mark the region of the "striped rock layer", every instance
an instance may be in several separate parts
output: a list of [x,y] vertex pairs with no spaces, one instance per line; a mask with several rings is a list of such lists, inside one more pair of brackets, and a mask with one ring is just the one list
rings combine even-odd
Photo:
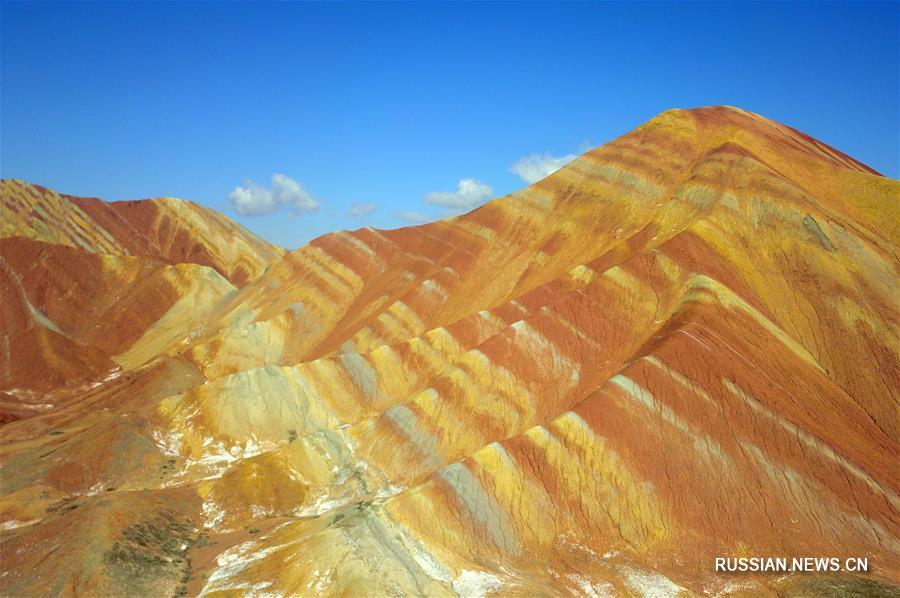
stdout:
[[261,273],[269,263],[283,254],[282,250],[264,241],[221,214],[193,202],[170,198],[133,201],[106,202],[99,199],[61,195],[47,188],[12,179],[0,180],[0,238],[21,237],[52,244],[68,246],[91,253],[151,257],[168,264],[191,263],[210,267],[235,286],[241,287]]
[[[285,255],[247,236],[236,246],[233,223],[177,199],[126,206],[70,199],[18,182],[4,182],[4,236],[0,242],[4,357],[0,401],[9,420],[2,432],[2,585],[5,593],[119,594],[528,596],[829,595],[836,591],[898,592],[900,513],[898,456],[900,184],[800,132],[740,109],[719,107],[668,111],[529,187],[455,218],[416,227],[333,233]],[[868,557],[868,572],[789,575],[715,572],[714,559],[727,556]],[[111,224],[115,215],[153,232],[139,248]],[[161,231],[162,216],[205,250],[193,252]]]
[[[19,393],[89,382],[120,364],[126,365],[140,349],[142,361],[156,357],[161,336],[167,346],[174,336],[193,332],[207,307],[262,273],[267,265],[284,254],[282,250],[261,240],[218,213],[194,203],[169,198],[109,203],[96,199],[63,196],[45,188],[15,180],[1,180],[0,185],[0,287],[4,295],[0,311],[0,389],[15,389]],[[11,417],[7,403],[0,400],[0,417]]]

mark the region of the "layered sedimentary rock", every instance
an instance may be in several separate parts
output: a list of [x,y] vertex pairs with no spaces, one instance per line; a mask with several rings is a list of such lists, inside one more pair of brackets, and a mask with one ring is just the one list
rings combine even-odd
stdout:
[[[229,252],[228,221],[175,209],[167,228],[203,238],[203,260],[150,234],[144,249],[125,244],[126,234],[79,235],[64,208],[44,209],[40,226],[27,224],[24,184],[5,182],[3,258],[3,385],[2,470],[3,585],[8,593],[359,595],[559,595],[826,594],[836,589],[896,593],[900,526],[898,455],[900,184],[796,130],[732,107],[667,111],[636,130],[581,157],[539,183],[453,219],[393,231],[362,230],[330,234],[283,256],[268,245],[250,256]],[[779,575],[715,572],[715,557],[868,557],[868,572]],[[112,231],[113,214],[147,226],[149,206],[74,202],[101,230]]]
[[[260,274],[268,264],[284,253],[217,213],[194,203],[169,198],[109,203],[100,200],[60,195],[46,188],[14,180],[0,180],[2,219],[0,234],[0,286],[3,292],[0,326],[0,387],[22,398],[63,385],[90,383],[123,367],[143,365],[180,336],[193,333],[212,304]],[[20,416],[34,410],[33,401],[0,400],[0,412]]]
[[0,181],[3,220],[0,224],[0,237],[23,237],[50,243],[69,246],[94,253],[152,257],[167,264],[190,263],[211,267],[237,287],[241,287],[261,273],[268,263],[283,254],[282,250],[264,241],[221,214],[193,202],[170,198],[130,201],[106,202],[99,199],[61,195],[44,187],[9,179]]

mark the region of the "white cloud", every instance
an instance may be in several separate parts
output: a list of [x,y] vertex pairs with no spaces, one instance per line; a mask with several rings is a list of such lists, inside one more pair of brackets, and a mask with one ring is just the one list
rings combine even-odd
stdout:
[[463,178],[458,181],[457,191],[453,192],[433,192],[426,195],[424,199],[426,203],[442,206],[459,210],[469,210],[479,205],[491,197],[493,190],[491,186],[471,178]]
[[305,211],[310,212],[318,209],[319,203],[305,188],[296,181],[283,174],[276,173],[271,176],[272,189],[260,186],[249,180],[245,180],[244,186],[236,186],[229,196],[232,206],[239,214],[247,216],[255,216],[273,213],[282,210],[289,210],[297,214]]
[[576,154],[568,154],[563,156],[555,157],[548,154],[533,154],[521,158],[514,164],[509,169],[530,185],[548,176],[561,168],[576,158]]
[[348,216],[359,217],[364,216],[372,213],[377,210],[377,205],[373,203],[353,203],[349,210],[347,212]]
[[408,223],[417,224],[422,223],[430,219],[429,217],[419,212],[411,211],[402,211],[400,212],[395,212],[394,215],[400,219]]

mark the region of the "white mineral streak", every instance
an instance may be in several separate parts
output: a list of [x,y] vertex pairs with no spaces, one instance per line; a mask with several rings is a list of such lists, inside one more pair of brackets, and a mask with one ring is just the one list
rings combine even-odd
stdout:
[[10,520],[0,523],[0,530],[9,530],[30,525],[36,523],[40,521],[39,519],[33,519],[25,521],[17,520]]
[[226,513],[221,508],[217,506],[215,502],[210,500],[205,500],[202,505],[202,511],[205,517],[204,528],[214,528],[222,522]]
[[484,598],[487,593],[495,591],[502,587],[502,582],[498,577],[490,573],[484,571],[462,570],[461,574],[453,580],[452,585],[453,590],[460,596],[466,598]]
[[331,499],[324,495],[318,498],[314,503],[294,511],[294,515],[298,517],[317,517],[323,514],[347,505],[353,501],[353,497],[346,497],[335,499]]
[[151,436],[162,453],[167,456],[174,457],[180,456],[181,452],[181,443],[183,435],[179,432],[175,430],[170,430],[167,435],[155,430],[151,432]]
[[610,598],[615,596],[615,588],[611,583],[603,581],[593,581],[587,577],[576,574],[571,574],[566,577],[574,582],[583,593],[590,598]]
[[265,581],[252,584],[245,582],[229,582],[250,565],[289,545],[289,543],[274,546],[256,551],[252,550],[258,542],[250,540],[232,547],[216,557],[217,568],[210,575],[199,595],[203,596],[213,592],[228,590],[245,590],[244,595],[263,596],[273,596],[279,594],[265,593],[258,593],[271,585],[272,581]]
[[622,576],[626,584],[635,594],[644,598],[675,598],[685,590],[664,576],[654,572],[635,569],[624,565],[618,565],[617,570]]

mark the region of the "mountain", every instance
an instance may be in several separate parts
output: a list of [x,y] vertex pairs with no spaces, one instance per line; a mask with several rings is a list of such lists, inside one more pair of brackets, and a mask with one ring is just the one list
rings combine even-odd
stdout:
[[[5,349],[0,357],[0,386],[18,391],[46,391],[63,384],[74,385],[90,382],[132,359],[154,359],[160,342],[169,343],[176,335],[193,331],[198,318],[216,302],[261,273],[268,264],[284,254],[282,250],[263,241],[216,212],[193,203],[169,198],[109,203],[96,199],[62,196],[45,188],[14,180],[0,181],[3,213],[0,237],[0,284],[5,291],[0,326]],[[9,402],[0,402],[0,413],[10,417]]]
[[44,187],[16,180],[1,180],[0,187],[4,217],[0,233],[2,237],[22,237],[51,244],[67,246],[98,254],[150,257],[167,264],[191,263],[210,267],[235,286],[241,287],[261,273],[267,264],[284,254],[282,250],[262,240],[221,214],[196,203],[172,198],[160,198],[136,201],[105,202],[99,199],[61,195]]
[[[396,230],[338,231],[285,255],[207,209],[177,200],[115,203],[69,198],[22,182],[4,181],[2,259],[2,486],[3,593],[345,595],[833,595],[838,591],[893,595],[900,590],[898,456],[900,184],[801,132],[734,107],[668,111],[531,186],[452,219]],[[867,557],[869,571],[772,574],[715,572],[715,557]]]

